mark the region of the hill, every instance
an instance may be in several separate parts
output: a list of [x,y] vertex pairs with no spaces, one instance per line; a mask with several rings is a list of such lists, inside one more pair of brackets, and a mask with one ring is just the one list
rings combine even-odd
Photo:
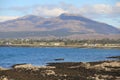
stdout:
[[120,30],[116,28],[113,26],[103,23],[98,22],[84,17],[80,15],[72,14],[61,14],[60,16],[51,18],[44,18],[39,16],[31,15],[24,16],[16,19],[3,22],[0,23],[0,38],[34,38],[60,38],[58,37],[67,38],[86,38],[85,36],[89,36],[87,38],[104,38],[108,37],[115,38],[117,35],[119,38],[120,33]]

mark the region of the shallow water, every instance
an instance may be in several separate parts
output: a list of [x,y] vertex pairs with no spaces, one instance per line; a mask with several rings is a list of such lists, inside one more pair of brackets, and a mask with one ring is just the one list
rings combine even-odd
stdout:
[[[98,61],[107,60],[107,58],[105,57],[116,56],[120,56],[120,49],[99,49],[83,48],[56,48],[50,47],[46,48],[45,47],[43,48],[24,47],[0,47],[0,66],[5,67],[9,67],[15,64],[25,63],[29,63],[35,65],[46,65],[46,63],[53,62],[85,62]],[[56,60],[53,60],[58,58],[64,58],[64,61],[54,61]]]

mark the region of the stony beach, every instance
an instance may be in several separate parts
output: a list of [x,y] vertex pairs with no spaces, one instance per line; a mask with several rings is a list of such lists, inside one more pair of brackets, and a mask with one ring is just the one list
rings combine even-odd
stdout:
[[30,64],[17,64],[12,66],[12,68],[8,69],[0,67],[0,80],[120,80],[120,60],[110,60],[112,61],[107,61],[91,62],[72,62],[56,63],[48,63],[48,65],[46,66],[34,66]]

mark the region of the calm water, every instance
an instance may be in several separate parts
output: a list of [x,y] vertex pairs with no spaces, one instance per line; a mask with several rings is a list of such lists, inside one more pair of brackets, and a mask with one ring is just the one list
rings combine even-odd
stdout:
[[45,65],[46,63],[53,62],[57,62],[53,59],[60,58],[64,58],[64,61],[61,62],[78,62],[82,61],[84,62],[95,61],[106,60],[106,57],[113,56],[120,56],[120,49],[97,49],[81,48],[41,48],[19,47],[0,47],[0,66],[5,67],[9,67],[13,65],[14,64],[25,63],[29,63],[35,65]]

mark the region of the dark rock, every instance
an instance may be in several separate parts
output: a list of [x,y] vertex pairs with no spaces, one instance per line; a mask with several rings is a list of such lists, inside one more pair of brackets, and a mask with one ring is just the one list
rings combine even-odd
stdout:
[[65,59],[63,58],[62,58],[53,59],[56,61],[60,61]]

